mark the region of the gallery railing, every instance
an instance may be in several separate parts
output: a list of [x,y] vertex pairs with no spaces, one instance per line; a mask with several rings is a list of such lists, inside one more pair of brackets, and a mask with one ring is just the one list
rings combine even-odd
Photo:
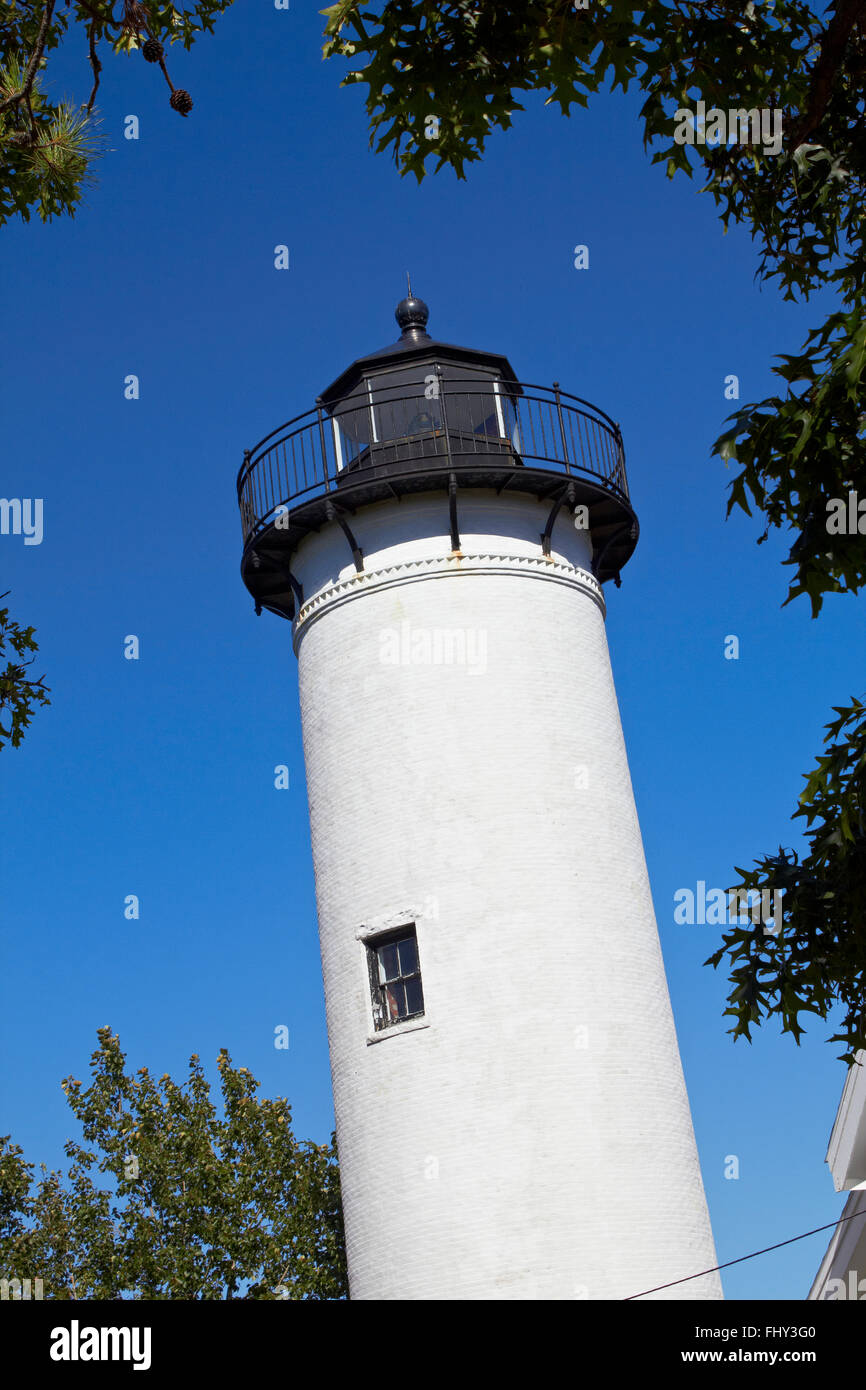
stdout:
[[355,392],[327,408],[321,403],[271,432],[246,454],[238,476],[238,494],[245,544],[287,509],[372,476],[403,477],[430,469],[434,473],[487,466],[531,466],[593,481],[628,503],[624,450],[618,425],[590,403],[562,390],[556,382],[552,388],[503,381],[451,379],[435,367],[421,380],[406,386],[404,367],[400,384],[386,386],[387,374],[377,374]]

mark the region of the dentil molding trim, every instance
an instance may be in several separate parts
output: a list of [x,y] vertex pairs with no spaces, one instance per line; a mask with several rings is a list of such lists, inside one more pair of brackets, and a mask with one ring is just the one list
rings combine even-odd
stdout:
[[293,624],[293,644],[296,648],[303,629],[329,609],[359,597],[369,591],[431,578],[448,577],[463,574],[504,573],[564,584],[581,589],[595,601],[604,616],[605,603],[601,585],[589,571],[549,557],[520,555],[503,552],[464,553],[460,552],[445,556],[402,560],[379,568],[355,573],[328,586],[301,605]]

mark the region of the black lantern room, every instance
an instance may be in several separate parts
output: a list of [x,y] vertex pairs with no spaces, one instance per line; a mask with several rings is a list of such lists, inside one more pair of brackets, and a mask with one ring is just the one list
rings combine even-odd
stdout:
[[275,430],[246,454],[237,482],[244,537],[242,576],[257,605],[291,619],[303,597],[292,569],[292,552],[305,535],[335,521],[344,529],[357,570],[363,570],[363,556],[350,525],[357,509],[371,503],[420,491],[442,493],[454,552],[460,552],[459,495],[466,488],[527,492],[551,503],[547,524],[538,541],[548,555],[553,525],[562,507],[586,506],[593,549],[593,568],[599,580],[615,579],[635,547],[639,527],[629,501],[622,443],[618,426],[603,412],[563,390],[520,383],[506,356],[433,340],[427,332],[427,304],[411,295],[397,305],[396,317],[402,333],[395,343],[353,362],[318,398],[316,407]]

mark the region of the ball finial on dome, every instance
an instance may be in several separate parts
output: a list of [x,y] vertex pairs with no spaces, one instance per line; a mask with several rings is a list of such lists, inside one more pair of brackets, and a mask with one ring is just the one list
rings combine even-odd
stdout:
[[398,304],[395,312],[395,316],[404,336],[415,333],[424,334],[429,316],[429,309],[426,303],[412,294],[410,289],[409,295]]

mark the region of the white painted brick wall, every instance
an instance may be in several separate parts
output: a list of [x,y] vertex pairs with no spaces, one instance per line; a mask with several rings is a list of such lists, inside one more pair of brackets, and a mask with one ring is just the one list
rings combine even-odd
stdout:
[[[621,1298],[716,1264],[610,668],[601,607],[576,565],[586,564],[587,544],[564,512],[555,526],[553,563],[538,560],[547,507],[526,497],[491,499],[479,494],[460,505],[463,560],[449,560],[447,501],[440,496],[375,506],[351,520],[365,554],[365,575],[357,579],[343,534],[333,525],[304,543],[294,563],[310,605],[295,632],[333,1082],[353,1299]],[[372,1018],[362,927],[405,920],[416,921],[428,1026],[369,1042]],[[406,622],[417,629],[477,629],[486,632],[486,667],[381,664],[379,635]],[[688,1299],[721,1297],[715,1274],[657,1295]]]

